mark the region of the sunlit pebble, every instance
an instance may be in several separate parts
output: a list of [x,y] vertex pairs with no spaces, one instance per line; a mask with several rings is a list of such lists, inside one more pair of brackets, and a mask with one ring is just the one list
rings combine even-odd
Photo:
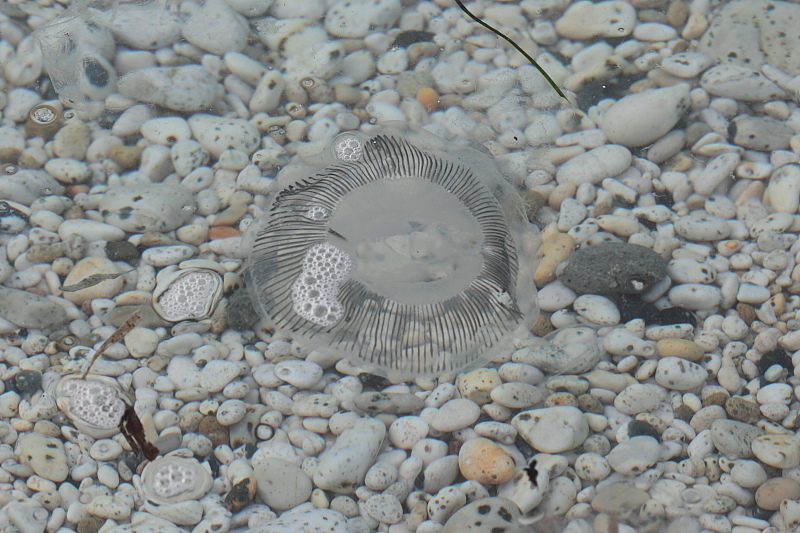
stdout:
[[423,87],[418,91],[416,96],[419,102],[421,103],[428,113],[434,112],[438,107],[439,100],[437,92],[433,88],[427,87]]

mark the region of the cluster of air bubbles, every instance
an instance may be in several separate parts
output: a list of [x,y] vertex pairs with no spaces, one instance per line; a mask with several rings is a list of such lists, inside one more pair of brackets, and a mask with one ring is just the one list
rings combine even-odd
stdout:
[[152,487],[155,494],[164,498],[170,498],[187,491],[192,488],[196,480],[196,474],[193,468],[184,465],[172,462],[162,464],[154,473]]
[[306,320],[325,327],[331,326],[340,320],[345,310],[337,299],[340,284],[347,278],[352,267],[352,261],[345,252],[328,243],[321,243],[310,247],[304,258],[301,273],[296,279],[292,287],[292,298],[294,311]]
[[311,220],[317,221],[321,221],[326,219],[329,215],[329,210],[323,206],[319,205],[311,205],[308,209],[304,214],[305,217]]
[[337,158],[342,161],[348,161],[350,162],[359,160],[361,158],[363,150],[363,143],[359,138],[351,134],[343,134],[334,139],[332,147]]
[[114,388],[101,382],[92,380],[70,380],[65,382],[61,390],[62,395],[69,398],[69,415],[99,428],[108,429],[117,427],[124,413],[125,405]]

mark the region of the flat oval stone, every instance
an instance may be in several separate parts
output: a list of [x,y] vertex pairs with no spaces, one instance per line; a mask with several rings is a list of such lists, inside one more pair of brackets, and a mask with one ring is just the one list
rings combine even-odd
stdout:
[[560,453],[576,448],[584,442],[589,433],[589,427],[585,415],[578,409],[571,406],[558,406],[520,412],[512,419],[511,423],[528,443],[538,451],[548,453]]
[[583,247],[570,255],[560,267],[559,280],[580,294],[640,294],[647,291],[653,284],[663,279],[667,274],[667,264],[661,256],[646,247],[624,243],[603,243],[593,246]]
[[102,197],[99,204],[99,210],[106,223],[126,231],[138,233],[151,231],[160,232],[171,231],[186,223],[194,213],[195,204],[192,192],[180,185],[150,184],[140,186],[126,187],[107,191]]
[[380,450],[386,433],[386,428],[384,424],[375,420],[366,418],[357,420],[354,425],[340,434],[332,446],[321,456],[319,465],[313,479],[316,486],[322,489],[345,494],[352,494],[363,481],[369,468]]
[[711,241],[722,240],[728,238],[731,230],[726,220],[703,211],[694,211],[688,215],[680,218],[674,223],[675,231],[681,236],[688,240],[697,241]]
[[556,177],[559,184],[567,183],[577,185],[584,183],[599,184],[604,178],[618,176],[630,166],[633,157],[627,147],[611,144],[598,147],[570,159],[562,165],[557,172]]
[[613,104],[603,115],[602,129],[609,141],[631,148],[648,145],[670,132],[689,106],[689,84],[679,84],[670,87],[646,90],[628,95]]
[[248,529],[249,533],[285,533],[289,532],[298,533],[351,533],[347,518],[340,512],[328,509],[312,509],[314,510],[284,514],[262,526]]
[[712,441],[714,445],[720,453],[746,459],[753,456],[752,443],[763,434],[762,430],[754,426],[733,420],[720,419],[713,422],[710,429]]
[[800,465],[800,440],[793,435],[763,435],[752,441],[752,452],[758,459],[764,463],[774,467],[784,469],[793,468]]
[[502,497],[491,497],[476,500],[458,510],[445,523],[442,533],[484,533],[488,531],[512,531],[521,513],[517,505],[512,501]]
[[613,470],[624,475],[636,475],[643,472],[658,462],[661,452],[661,445],[655,438],[648,436],[635,436],[613,448],[607,456],[608,463]]
[[479,419],[480,415],[480,408],[477,404],[470,400],[460,398],[451,400],[442,405],[431,421],[431,427],[438,431],[445,432],[455,431],[469,426]]
[[703,384],[708,377],[708,373],[705,368],[697,364],[687,360],[675,357],[666,357],[660,359],[656,370],[655,379],[658,384],[668,389],[681,391],[693,389]]
[[785,94],[782,90],[759,71],[731,63],[722,63],[707,70],[700,80],[701,87],[714,96],[720,96],[745,101],[766,101],[785,98]]
[[255,478],[257,482],[256,489],[260,498],[273,509],[282,510],[290,509],[308,500],[312,490],[312,480],[301,468],[282,459],[270,457],[264,458],[253,464]]
[[19,437],[17,444],[18,454],[22,463],[31,467],[36,474],[46,479],[59,483],[65,480],[69,474],[69,467],[64,446],[60,439],[45,436],[38,433],[28,433]]
[[21,328],[43,328],[62,324],[67,321],[67,314],[63,307],[43,296],[22,290],[0,287],[0,317]]

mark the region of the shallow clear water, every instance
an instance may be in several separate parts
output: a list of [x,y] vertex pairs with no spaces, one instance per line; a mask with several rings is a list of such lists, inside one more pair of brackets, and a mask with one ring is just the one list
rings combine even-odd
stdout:
[[[796,265],[800,197],[799,6],[791,2],[640,0],[590,3],[565,0],[481,1],[466,6],[524,48],[566,93],[563,100],[525,57],[449,2],[322,0],[113,1],[63,2],[17,0],[0,4],[0,529],[4,531],[193,531],[455,532],[507,526],[509,531],[666,531],[795,530],[800,522],[800,442],[797,438],[798,269]],[[344,203],[302,205],[299,228],[317,241],[292,240],[279,204],[327,180],[333,187],[373,172],[391,174],[383,197],[363,190]],[[379,163],[358,163],[362,145],[344,147],[333,139],[370,139],[387,128],[415,145],[419,166],[434,165],[424,186],[402,186],[403,151],[390,142]],[[357,265],[334,283],[308,279],[308,248],[323,241]],[[258,247],[258,226],[268,224],[273,259],[249,270]],[[258,277],[290,255],[303,270],[262,284]],[[462,301],[466,279],[494,260],[481,294]],[[481,185],[468,195],[438,175],[439,167]],[[460,364],[457,347],[474,341],[487,361]],[[401,322],[383,298],[426,309]],[[345,284],[357,281],[375,291],[345,300]],[[410,372],[397,374],[396,349],[417,361]],[[281,285],[284,302],[252,291]],[[508,317],[502,327],[482,322],[487,314]],[[378,357],[346,346],[363,340]],[[302,308],[300,297],[326,304]]]

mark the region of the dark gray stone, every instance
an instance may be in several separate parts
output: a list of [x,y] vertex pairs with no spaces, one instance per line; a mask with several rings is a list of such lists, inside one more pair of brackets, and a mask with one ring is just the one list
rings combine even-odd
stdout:
[[640,294],[645,292],[655,283],[667,276],[667,263],[661,256],[649,249],[638,245],[609,242],[579,249],[572,254],[559,266],[559,280],[580,294]]

